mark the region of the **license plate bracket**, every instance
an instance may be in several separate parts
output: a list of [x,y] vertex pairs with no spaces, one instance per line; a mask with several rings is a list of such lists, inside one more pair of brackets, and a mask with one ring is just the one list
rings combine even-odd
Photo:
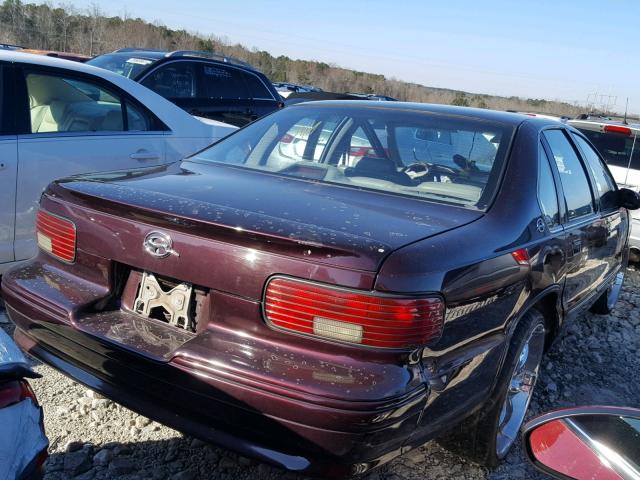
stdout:
[[143,272],[134,304],[134,311],[147,318],[154,318],[166,322],[171,325],[191,332],[195,331],[195,323],[192,312],[193,286],[188,283],[181,283],[166,291],[153,273]]

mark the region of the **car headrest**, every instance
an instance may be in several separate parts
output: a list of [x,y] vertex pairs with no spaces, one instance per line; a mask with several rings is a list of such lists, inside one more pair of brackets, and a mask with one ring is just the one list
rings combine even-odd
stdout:
[[397,172],[395,164],[392,160],[387,158],[371,157],[365,156],[359,160],[353,169],[353,175],[356,176],[360,175],[369,176],[368,173],[375,173],[382,174],[386,173],[391,175]]
[[349,168],[345,171],[345,175],[352,177],[366,177],[389,181],[401,185],[413,185],[411,178],[403,172],[398,170],[394,161],[388,158],[374,157],[369,157],[365,156],[358,161],[355,167]]

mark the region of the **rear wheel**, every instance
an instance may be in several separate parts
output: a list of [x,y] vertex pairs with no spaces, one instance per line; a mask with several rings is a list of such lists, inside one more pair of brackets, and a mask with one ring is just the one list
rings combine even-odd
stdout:
[[521,319],[512,338],[500,376],[489,401],[480,411],[468,419],[452,432],[443,437],[439,442],[446,448],[486,466],[492,467],[497,465],[506,455],[516,439],[528,408],[536,381],[544,350],[545,336],[544,317],[536,310],[529,310]]
[[590,308],[591,312],[604,315],[611,313],[614,308],[619,296],[624,279],[624,271],[619,271],[613,283],[607,288]]

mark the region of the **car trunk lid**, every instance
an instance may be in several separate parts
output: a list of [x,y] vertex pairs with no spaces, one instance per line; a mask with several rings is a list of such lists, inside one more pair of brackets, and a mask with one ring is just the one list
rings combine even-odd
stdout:
[[[392,251],[408,244],[474,221],[481,216],[482,212],[446,205],[290,178],[232,167],[185,162],[179,164],[132,171],[74,177],[50,186],[49,197],[65,201],[67,213],[78,226],[78,249],[141,269],[251,298],[260,298],[266,278],[275,273],[298,276],[355,288],[371,289],[376,272],[387,255]],[[156,259],[145,252],[142,244],[152,230],[171,236],[175,255]]]

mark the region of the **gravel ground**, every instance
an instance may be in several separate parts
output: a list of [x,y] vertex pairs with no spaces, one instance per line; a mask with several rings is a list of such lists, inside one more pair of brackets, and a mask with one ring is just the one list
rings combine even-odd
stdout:
[[[44,409],[46,430],[51,443],[49,460],[46,466],[46,480],[107,478],[192,480],[199,479],[299,479],[303,477],[267,466],[211,446],[154,422],[103,398],[46,366],[36,362],[34,369],[44,377],[31,383]],[[585,315],[569,324],[547,355],[531,406],[531,416],[557,408],[582,404],[607,404],[640,407],[640,384],[630,381],[640,369],[640,271],[629,268],[621,297],[613,314],[608,316]],[[518,443],[503,464],[493,471],[480,467],[446,451],[435,442],[430,442],[368,475],[366,480],[435,479],[544,479],[525,459]],[[0,310],[0,327],[12,330]]]

